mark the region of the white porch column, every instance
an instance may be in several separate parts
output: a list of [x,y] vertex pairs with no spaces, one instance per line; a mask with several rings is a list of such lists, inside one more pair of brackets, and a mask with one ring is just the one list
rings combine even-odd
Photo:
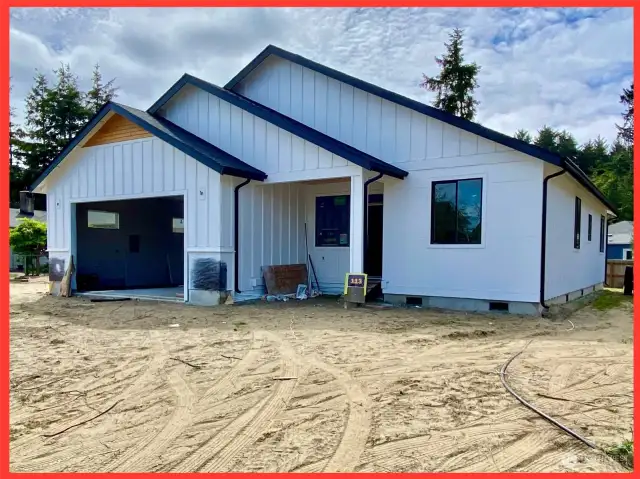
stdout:
[[363,240],[364,228],[363,222],[364,220],[364,186],[365,178],[363,172],[358,175],[352,175],[350,183],[350,231],[349,246],[350,252],[349,273],[362,273],[364,265]]

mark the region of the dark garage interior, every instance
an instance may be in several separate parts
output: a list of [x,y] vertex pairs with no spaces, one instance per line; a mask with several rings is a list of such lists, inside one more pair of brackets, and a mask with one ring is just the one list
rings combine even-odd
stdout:
[[84,203],[77,203],[76,210],[77,291],[81,292],[92,291],[162,288],[175,288],[183,284],[184,268],[184,229],[183,224],[184,202],[183,196]]

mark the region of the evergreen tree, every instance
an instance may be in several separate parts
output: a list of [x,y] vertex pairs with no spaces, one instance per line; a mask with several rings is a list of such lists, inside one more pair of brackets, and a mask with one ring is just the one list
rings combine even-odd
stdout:
[[53,73],[57,76],[55,86],[48,91],[48,100],[50,107],[50,120],[52,129],[50,138],[54,142],[55,156],[66,146],[86,123],[91,115],[84,102],[84,96],[79,88],[77,76],[72,73],[68,64],[63,64]]
[[533,144],[533,138],[530,133],[526,130],[522,129],[520,129],[514,134],[514,138],[525,142],[531,144]]
[[92,115],[98,112],[99,109],[106,103],[114,98],[117,94],[117,87],[114,86],[115,78],[105,83],[103,83],[102,75],[100,69],[99,64],[95,64],[92,76],[92,88],[87,92],[85,100],[85,105]]
[[433,103],[435,107],[471,121],[475,116],[479,102],[473,98],[473,94],[478,85],[476,76],[481,68],[475,63],[464,63],[463,44],[463,30],[457,28],[449,35],[450,43],[445,43],[446,53],[441,57],[436,57],[435,60],[440,68],[439,76],[431,77],[423,74],[423,80],[420,86],[428,90],[436,93],[436,98]]
[[574,136],[565,130],[557,132],[556,139],[556,145],[554,151],[563,157],[569,158],[576,161],[579,150],[578,144]]
[[552,128],[545,125],[538,132],[533,144],[539,147],[544,148],[551,151],[556,152],[557,146],[558,132]]
[[624,121],[622,126],[617,125],[619,138],[628,145],[633,145],[634,125],[634,106],[633,102],[634,90],[634,84],[632,83],[629,89],[623,89],[623,93],[620,97],[620,102],[625,106],[626,110],[622,115]]
[[[10,104],[9,137],[9,152],[10,166],[9,170],[10,184],[10,207],[16,207],[19,203],[19,194],[23,169],[23,142],[25,134],[21,127],[14,122],[15,114],[15,107]],[[10,94],[13,87],[10,84]]]
[[57,150],[53,137],[51,90],[46,76],[42,72],[37,72],[31,89],[26,98],[25,107],[25,138],[21,146],[21,153],[23,161],[24,173],[21,179],[22,183],[19,188],[25,188],[33,181],[40,170],[54,158]]
[[594,170],[599,164],[603,164],[608,161],[610,147],[607,144],[606,140],[599,136],[599,137],[594,140],[590,140],[581,147],[577,155],[577,164],[587,175],[591,175]]

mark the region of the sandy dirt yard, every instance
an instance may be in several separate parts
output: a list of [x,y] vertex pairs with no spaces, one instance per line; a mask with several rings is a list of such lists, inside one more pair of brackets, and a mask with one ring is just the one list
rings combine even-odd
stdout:
[[347,311],[333,298],[314,301],[199,308],[176,304],[134,301],[93,303],[86,299],[49,297],[45,280],[11,284],[11,470],[15,472],[202,471],[379,471],[623,471],[622,466],[602,452],[588,447],[522,406],[501,385],[499,370],[510,357],[527,346],[509,368],[509,382],[522,396],[601,447],[632,438],[632,305],[627,300],[615,309],[600,312],[588,305],[571,313],[565,309],[550,319],[443,312],[420,309],[366,307]]

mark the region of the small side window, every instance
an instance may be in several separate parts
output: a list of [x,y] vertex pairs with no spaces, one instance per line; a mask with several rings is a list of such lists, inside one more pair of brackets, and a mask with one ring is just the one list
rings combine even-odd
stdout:
[[592,216],[590,213],[588,216],[588,241],[591,242],[592,240]]
[[600,239],[599,250],[602,254],[605,250],[605,217],[601,215],[600,224]]
[[113,229],[119,229],[119,214],[114,212],[101,211],[93,210],[88,210],[88,228]]
[[575,205],[574,228],[574,249],[580,249],[580,244],[581,222],[581,200],[578,196],[575,199]]
[[175,233],[184,233],[184,219],[182,218],[173,218],[172,223],[172,231]]

